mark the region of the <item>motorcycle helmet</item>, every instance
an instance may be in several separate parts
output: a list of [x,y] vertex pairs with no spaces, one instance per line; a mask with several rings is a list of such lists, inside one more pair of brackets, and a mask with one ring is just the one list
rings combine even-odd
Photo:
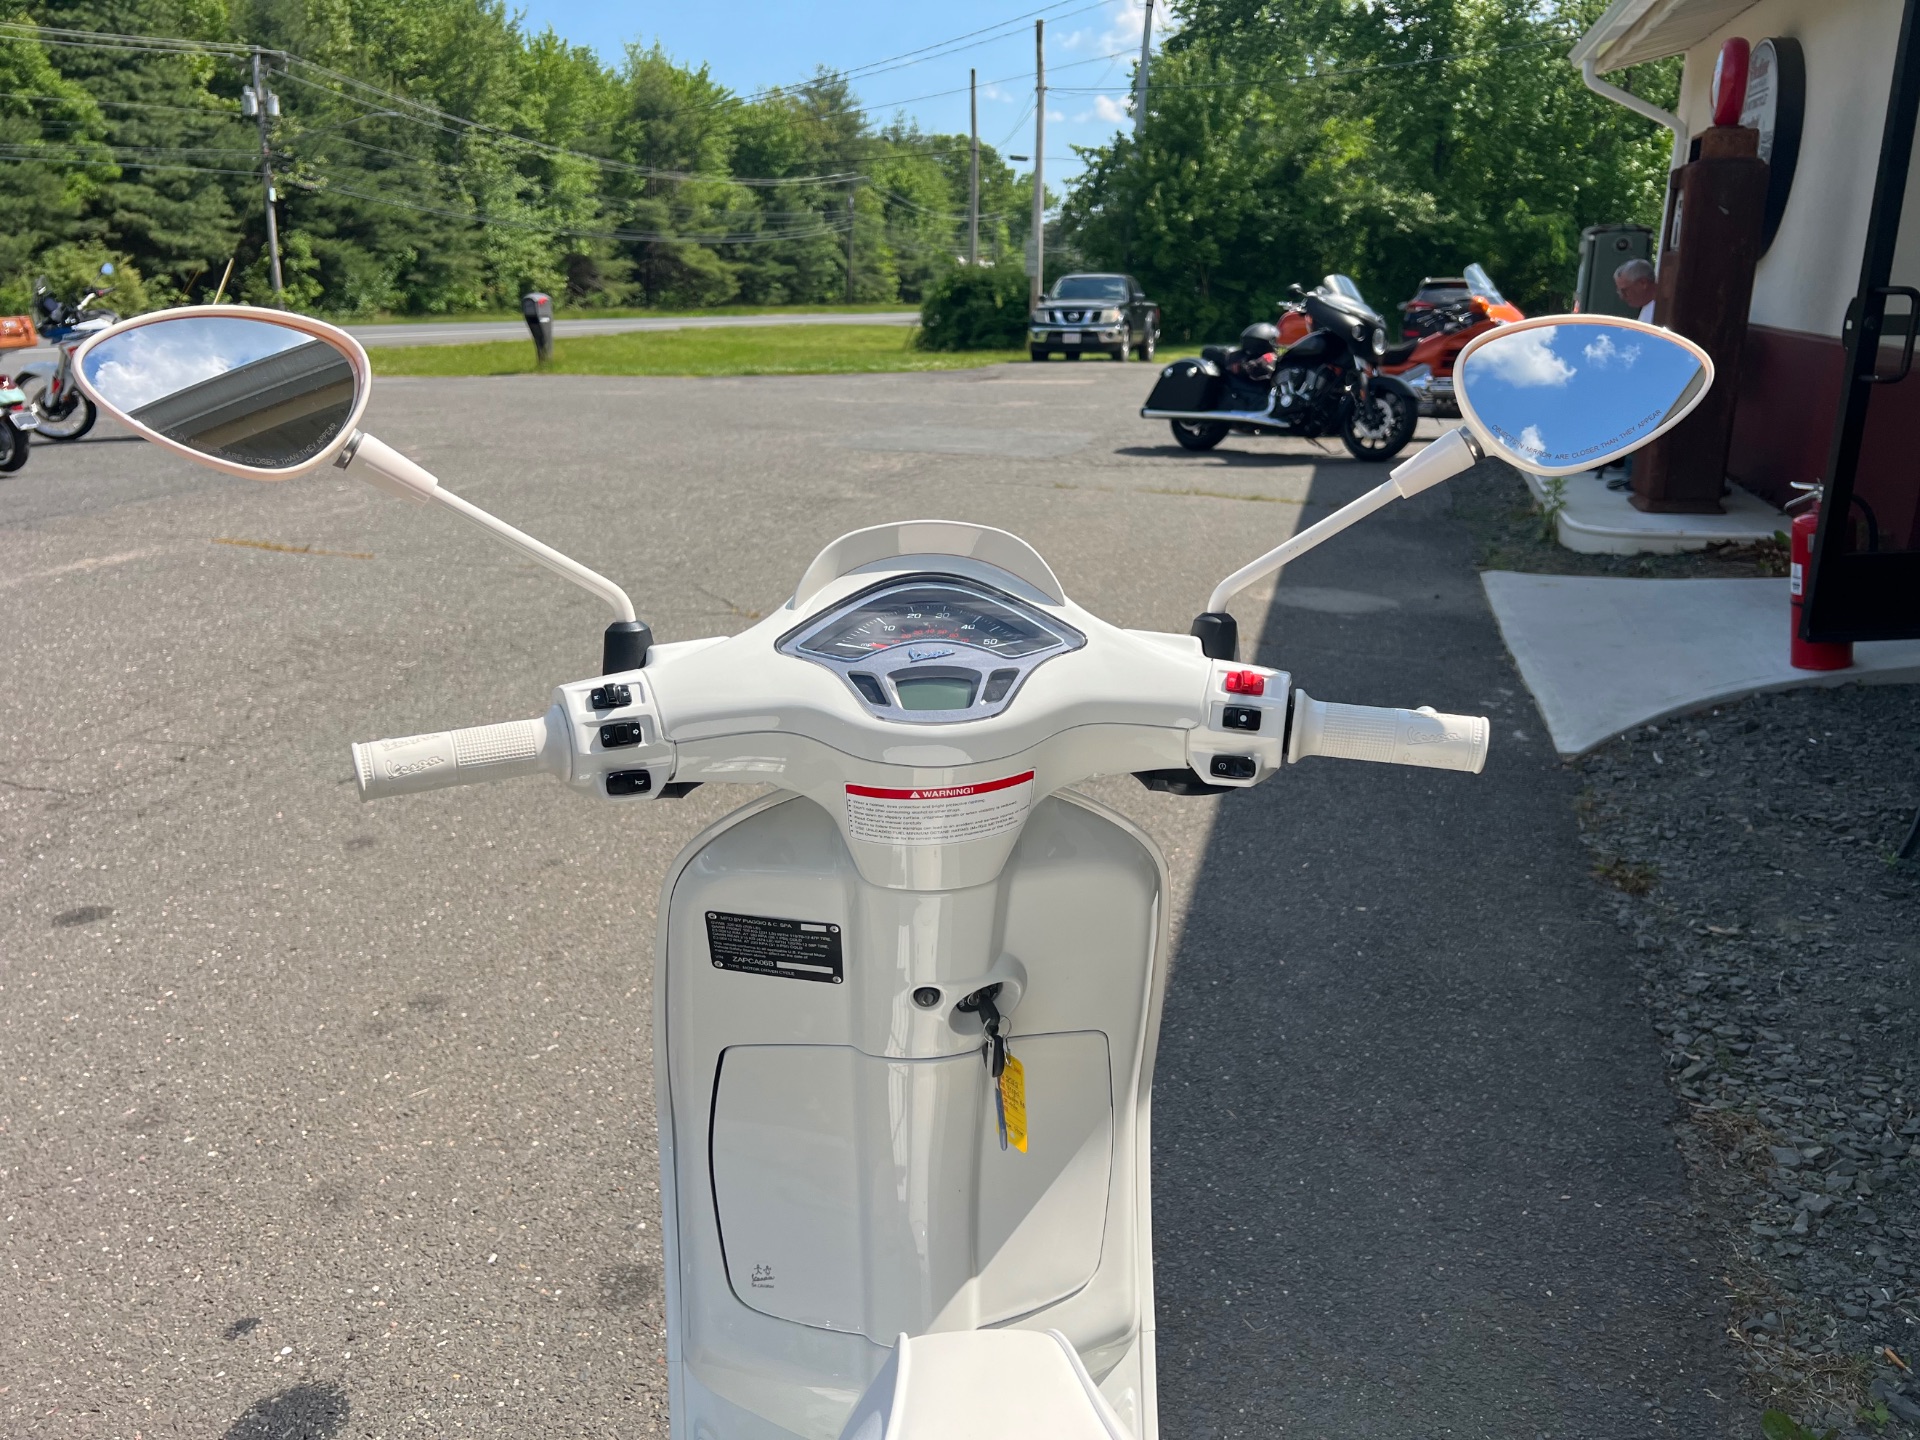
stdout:
[[1279,347],[1279,333],[1274,325],[1260,321],[1245,328],[1239,337],[1240,349],[1249,354],[1264,354],[1276,351]]

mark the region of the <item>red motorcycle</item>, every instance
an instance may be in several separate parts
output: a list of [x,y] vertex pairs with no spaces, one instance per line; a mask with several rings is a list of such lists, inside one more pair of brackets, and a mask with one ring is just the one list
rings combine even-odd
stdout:
[[1456,418],[1460,413],[1454,398],[1453,368],[1459,354],[1473,340],[1494,326],[1526,318],[1519,309],[1504,299],[1481,266],[1472,263],[1465,268],[1458,295],[1435,289],[1441,282],[1427,281],[1417,299],[1402,304],[1403,328],[1416,333],[1415,337],[1385,351],[1378,366],[1381,372],[1403,380],[1419,399],[1421,415]]

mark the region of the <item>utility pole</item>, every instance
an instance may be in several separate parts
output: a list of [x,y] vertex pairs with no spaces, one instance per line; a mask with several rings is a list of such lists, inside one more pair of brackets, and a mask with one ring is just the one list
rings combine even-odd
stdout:
[[846,299],[847,304],[852,304],[854,299],[854,283],[855,247],[854,230],[856,217],[854,188],[850,185],[846,196],[847,224]]
[[1046,101],[1044,63],[1044,19],[1036,21],[1036,77],[1035,146],[1033,156],[1032,246],[1033,268],[1030,284],[1030,308],[1037,308],[1043,290],[1044,260],[1044,162]]
[[1146,111],[1146,107],[1153,11],[1153,0],[1144,0],[1143,30],[1140,54],[1137,69],[1134,102],[1134,134],[1138,136]]
[[250,113],[257,117],[261,157],[261,173],[272,281],[276,304],[283,304],[283,278],[277,225],[276,200],[269,135],[269,119],[279,113],[279,98],[267,88],[264,81],[262,51],[255,47],[252,53],[252,85],[243,91],[243,113]]
[[979,194],[979,156],[977,94],[977,69],[970,69],[970,126],[971,130],[968,264],[977,267],[978,261]]

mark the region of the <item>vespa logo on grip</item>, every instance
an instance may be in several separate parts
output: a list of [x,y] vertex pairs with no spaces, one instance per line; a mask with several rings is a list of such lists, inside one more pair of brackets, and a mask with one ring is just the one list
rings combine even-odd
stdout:
[[417,760],[401,762],[387,766],[387,775],[389,779],[405,778],[445,764],[445,757],[438,755],[431,755]]

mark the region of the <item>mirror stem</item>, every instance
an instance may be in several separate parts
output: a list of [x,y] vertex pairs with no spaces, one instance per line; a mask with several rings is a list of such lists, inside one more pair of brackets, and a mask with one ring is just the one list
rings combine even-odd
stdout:
[[614,609],[617,622],[637,622],[631,598],[614,582],[441,487],[432,474],[380,440],[364,432],[357,432],[335,463],[338,468],[359,467],[362,477],[385,492],[417,502],[432,500],[442,504],[549,569],[601,598]]
[[1223,612],[1229,600],[1246,586],[1276,570],[1398,498],[1408,498],[1474,466],[1484,454],[1464,425],[1437,439],[1391,472],[1389,479],[1224,579],[1213,591],[1207,606],[1208,613]]

